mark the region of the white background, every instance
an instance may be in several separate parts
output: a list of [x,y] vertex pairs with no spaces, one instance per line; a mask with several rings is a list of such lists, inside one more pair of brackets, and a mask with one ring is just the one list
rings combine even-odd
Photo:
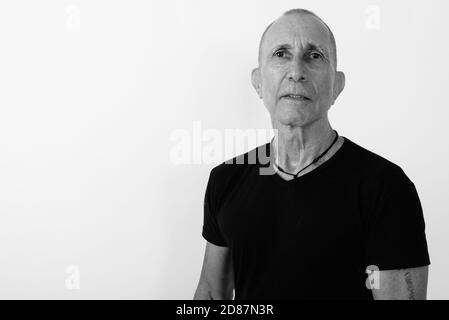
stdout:
[[[194,121],[200,121],[202,128],[227,129],[270,128],[269,116],[250,84],[250,72],[257,62],[258,41],[266,26],[286,10],[298,7],[310,9],[323,18],[333,30],[337,41],[339,69],[346,73],[346,88],[330,112],[331,125],[342,135],[400,165],[417,187],[424,210],[431,262],[428,295],[429,299],[449,299],[448,229],[449,225],[448,183],[449,179],[447,78],[449,73],[447,31],[449,27],[447,16],[449,5],[444,1],[237,1],[86,1],[31,1],[1,1],[0,11],[0,298],[119,299],[191,299],[197,286],[206,242],[201,236],[204,192],[210,170],[215,164],[208,163],[175,165],[170,159],[171,135],[175,130],[184,129],[191,133]],[[80,289],[67,284],[75,276]]]

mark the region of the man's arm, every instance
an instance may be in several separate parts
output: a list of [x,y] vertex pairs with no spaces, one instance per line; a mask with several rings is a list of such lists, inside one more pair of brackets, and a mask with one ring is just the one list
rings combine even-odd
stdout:
[[234,280],[234,276],[232,262],[232,257],[230,249],[226,247],[217,246],[207,241],[206,247],[202,269],[198,286],[194,295],[194,300],[233,300]]
[[375,300],[426,300],[427,290],[428,270],[428,266],[404,269],[379,271],[379,289],[372,289],[373,296]]

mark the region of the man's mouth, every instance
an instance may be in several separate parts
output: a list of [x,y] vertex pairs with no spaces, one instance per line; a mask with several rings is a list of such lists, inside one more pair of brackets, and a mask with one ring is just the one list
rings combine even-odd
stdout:
[[311,100],[307,97],[302,95],[290,94],[288,94],[281,97],[282,98],[297,101],[309,101]]

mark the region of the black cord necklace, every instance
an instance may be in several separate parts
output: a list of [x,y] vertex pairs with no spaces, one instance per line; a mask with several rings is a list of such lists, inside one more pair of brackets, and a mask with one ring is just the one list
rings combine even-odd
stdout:
[[337,131],[336,130],[332,130],[336,133],[336,135],[333,141],[329,147],[322,153],[317,157],[308,165],[295,174],[290,173],[284,170],[278,165],[276,163],[276,166],[279,170],[280,171],[286,174],[293,176],[294,178],[298,178],[298,175],[303,171],[310,166],[315,163],[327,153],[335,143],[337,140],[339,136]]

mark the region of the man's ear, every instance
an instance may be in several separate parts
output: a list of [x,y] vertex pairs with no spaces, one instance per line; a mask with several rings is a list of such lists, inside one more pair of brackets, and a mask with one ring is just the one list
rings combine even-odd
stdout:
[[332,105],[343,90],[345,86],[345,74],[341,71],[336,71],[335,80],[334,82],[333,99]]
[[251,77],[252,84],[258,95],[261,100],[262,98],[262,91],[261,84],[262,86],[261,79],[260,68],[255,68],[252,70]]

